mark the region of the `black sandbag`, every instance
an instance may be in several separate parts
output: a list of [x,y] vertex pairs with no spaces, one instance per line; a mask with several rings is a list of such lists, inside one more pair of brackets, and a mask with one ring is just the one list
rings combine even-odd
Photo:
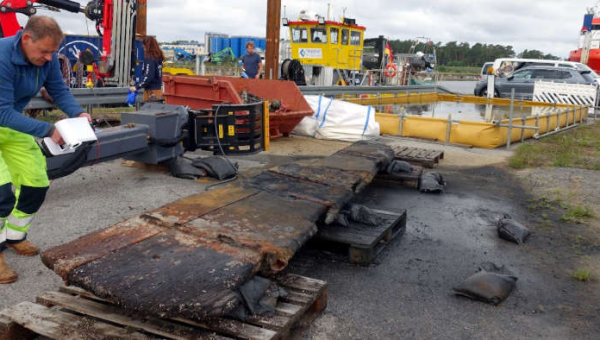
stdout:
[[498,305],[508,297],[514,288],[515,285],[518,278],[512,275],[502,273],[503,267],[497,272],[493,271],[489,271],[489,269],[494,269],[489,267],[485,269],[480,267],[480,271],[470,277],[457,287],[456,286],[453,290],[455,294],[463,296],[495,305]]
[[391,175],[401,173],[412,173],[413,169],[411,164],[407,162],[402,161],[394,160],[388,166],[385,170],[385,173]]
[[217,179],[222,180],[233,178],[237,175],[237,171],[238,167],[237,163],[233,164],[228,160],[222,157],[213,156],[213,157],[201,158],[194,160],[192,164],[193,166],[207,171],[208,175]]
[[424,173],[421,177],[419,183],[419,191],[423,193],[440,193],[444,191],[446,186],[446,183],[442,174],[436,173]]
[[257,316],[274,316],[278,299],[287,297],[287,291],[279,286],[274,282],[263,277],[255,276],[250,280],[243,284],[239,289],[239,294],[242,298],[244,303],[240,305],[235,309],[229,313],[229,315],[239,320],[245,321],[249,318]]
[[369,208],[365,206],[357,204],[350,204],[343,209],[337,216],[335,220],[335,224],[341,226],[345,227],[349,227],[351,222],[359,223],[370,226],[378,226],[382,224],[384,220],[381,216]]
[[199,169],[193,166],[191,161],[181,157],[179,157],[170,163],[169,168],[171,175],[178,178],[195,180],[195,179],[206,176],[207,172],[201,169]]
[[510,241],[516,243],[520,245],[524,244],[526,240],[530,235],[529,229],[513,219],[509,215],[505,215],[496,222],[499,237],[505,240]]

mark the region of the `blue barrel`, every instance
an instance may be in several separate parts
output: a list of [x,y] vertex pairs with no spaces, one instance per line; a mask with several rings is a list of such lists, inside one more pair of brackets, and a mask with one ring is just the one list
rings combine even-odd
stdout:
[[247,54],[246,53],[246,43],[250,42],[248,41],[253,41],[255,40],[251,37],[241,37],[240,40],[240,49],[243,55]]
[[222,46],[221,50],[223,50],[230,47],[230,38],[226,37],[223,37],[221,41],[222,41]]
[[266,50],[266,39],[264,38],[258,38],[257,41],[257,46],[264,51]]
[[236,57],[238,58],[242,56],[243,54],[240,52],[242,51],[240,43],[241,39],[240,37],[234,37],[230,38],[230,46],[232,49],[235,56]]
[[219,48],[219,38],[215,37],[210,38],[211,44],[210,52],[212,53],[216,53],[220,51]]
[[583,26],[586,27],[587,27],[588,31],[591,31],[592,25],[592,21],[594,17],[594,15],[592,14],[586,14],[584,17],[584,22]]

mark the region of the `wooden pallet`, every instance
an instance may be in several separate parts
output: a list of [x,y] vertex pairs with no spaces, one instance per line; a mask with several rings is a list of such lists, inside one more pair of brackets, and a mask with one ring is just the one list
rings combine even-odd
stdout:
[[391,175],[387,174],[378,174],[376,178],[377,181],[390,182],[401,184],[412,187],[418,188],[420,179],[424,171],[424,168],[419,166],[412,166],[412,173],[399,173]]
[[411,147],[403,146],[393,146],[392,148],[395,154],[396,159],[408,162],[412,164],[416,164],[421,165],[428,168],[434,168],[444,157],[444,152],[437,150],[431,150]]
[[57,292],[48,292],[39,296],[36,303],[24,302],[0,312],[0,340],[9,339],[32,339],[40,335],[53,339],[192,339],[254,339],[258,340],[277,339],[296,339],[327,306],[328,286],[326,282],[296,275],[288,274],[273,279],[288,291],[288,297],[279,299],[275,315],[270,317],[259,317],[243,322],[227,318],[218,318],[203,322],[181,319],[162,319],[154,317],[131,317],[109,301],[99,298],[88,292],[75,287],[63,287]]
[[373,210],[387,221],[379,226],[370,226],[353,222],[347,227],[338,225],[319,226],[319,231],[312,244],[320,249],[345,254],[349,257],[349,262],[365,266],[369,266],[387,245],[399,235],[403,234],[406,228],[407,212],[399,213],[378,210]]

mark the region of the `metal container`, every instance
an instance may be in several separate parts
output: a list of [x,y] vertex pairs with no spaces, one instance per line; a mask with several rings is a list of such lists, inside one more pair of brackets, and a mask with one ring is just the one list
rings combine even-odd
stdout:
[[244,55],[243,51],[244,51],[241,47],[241,37],[233,37],[231,38],[230,39],[230,46],[232,49],[236,58],[239,58]]
[[279,112],[270,112],[270,138],[277,138],[281,136],[288,137],[295,127],[304,117],[312,115],[313,111],[305,100],[295,83],[289,81],[267,80],[248,79],[229,77],[179,76],[165,75],[163,79],[164,85],[164,95],[166,102],[171,105],[181,105],[188,106],[192,109],[212,109],[213,105],[217,105],[224,102],[228,102],[232,104],[244,104],[240,94],[245,91],[264,100],[271,102],[278,99],[287,110]]

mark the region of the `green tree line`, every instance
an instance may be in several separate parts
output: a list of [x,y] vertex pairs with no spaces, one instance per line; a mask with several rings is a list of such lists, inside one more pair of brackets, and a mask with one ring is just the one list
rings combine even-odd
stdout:
[[[467,42],[459,42],[453,41],[444,44],[440,42],[434,44],[420,43],[415,47],[415,52],[421,51],[427,54],[431,53],[435,47],[439,65],[448,66],[475,66],[479,67],[486,62],[493,61],[498,58],[509,58],[514,57],[540,59],[549,59],[558,60],[559,58],[550,54],[546,54],[538,50],[525,50],[518,54],[515,52],[514,47],[509,45],[489,44],[476,43],[472,45]],[[414,43],[414,40],[390,40],[389,42],[392,49],[395,54],[402,53],[409,53]]]

